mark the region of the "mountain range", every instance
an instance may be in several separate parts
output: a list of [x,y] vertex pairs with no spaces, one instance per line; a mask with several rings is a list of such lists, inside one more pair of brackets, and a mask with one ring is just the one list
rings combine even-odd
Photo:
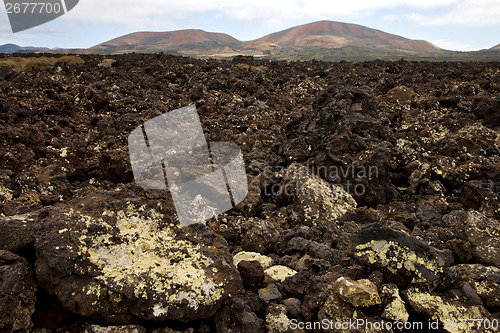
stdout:
[[7,44],[0,45],[0,53],[13,53],[23,51],[32,51],[49,50],[49,48],[43,47],[36,47],[30,46],[24,47],[14,44],[9,43]]
[[319,21],[294,27],[281,31],[250,41],[241,41],[227,34],[221,33],[215,33],[192,29],[164,32],[138,32],[125,35],[102,43],[88,49],[88,53],[104,53],[108,54],[130,52],[162,52],[187,56],[224,58],[239,55],[249,55],[274,59],[297,60],[352,60],[409,58],[447,60],[447,59],[477,57],[500,59],[500,55],[495,48],[478,52],[455,52],[442,49],[429,42],[421,40],[414,40],[359,25],[330,21]]
[[285,60],[309,60],[313,59],[329,61],[348,60],[370,60],[375,59],[396,60],[402,58],[412,60],[500,60],[500,44],[490,49],[472,52],[448,51],[423,40],[415,40],[359,25],[332,21],[319,21],[290,28],[250,41],[241,41],[225,33],[217,33],[194,29],[160,32],[134,32],[99,44],[87,49],[67,49],[49,50],[45,48],[22,47],[12,44],[0,45],[0,52],[9,53],[26,50],[44,49],[38,52],[92,54],[115,54],[135,52],[140,53],[149,53],[160,52],[200,58],[231,58],[237,55],[248,55],[263,58]]

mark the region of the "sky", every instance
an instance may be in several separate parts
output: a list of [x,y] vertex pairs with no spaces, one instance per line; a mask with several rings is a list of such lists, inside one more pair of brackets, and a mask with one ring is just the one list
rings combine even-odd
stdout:
[[24,46],[36,46],[68,48],[86,48],[129,33],[140,31],[167,31],[185,29],[201,29],[211,32],[223,32],[243,41],[255,39],[265,35],[299,25],[321,20],[327,20],[358,24],[413,39],[427,40],[442,48],[451,50],[468,51],[489,48],[500,44],[500,0],[345,0],[341,1],[309,0],[220,0],[212,2],[205,0],[143,0],[139,1],[125,0],[80,0],[77,6],[63,16],[37,27],[17,33],[12,33],[5,7],[0,10],[0,44],[12,43]]

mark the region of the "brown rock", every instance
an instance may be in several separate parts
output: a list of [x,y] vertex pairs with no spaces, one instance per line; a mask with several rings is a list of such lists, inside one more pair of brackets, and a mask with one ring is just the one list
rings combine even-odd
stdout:
[[28,332],[32,327],[31,317],[34,312],[36,299],[35,295],[36,289],[34,274],[31,267],[25,259],[7,251],[0,250],[0,332]]

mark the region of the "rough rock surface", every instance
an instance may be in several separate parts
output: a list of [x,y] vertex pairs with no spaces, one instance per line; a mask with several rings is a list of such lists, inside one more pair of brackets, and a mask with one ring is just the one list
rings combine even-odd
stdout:
[[270,305],[267,309],[266,319],[266,323],[267,332],[274,333],[290,332],[289,319],[286,314],[286,307],[283,305],[273,304],[275,305]]
[[465,224],[465,230],[468,239],[472,246],[472,255],[479,261],[483,263],[494,265],[500,269],[500,223],[496,220],[485,217],[484,215],[476,211],[471,210],[467,214]]
[[37,253],[36,270],[38,281],[57,296],[65,307],[78,314],[111,322],[126,322],[140,319],[153,320],[169,319],[187,321],[211,316],[228,296],[235,295],[240,286],[240,278],[233,265],[224,239],[202,226],[195,227],[185,230],[178,229],[165,216],[160,203],[154,202],[145,202],[126,192],[108,192],[91,195],[75,202],[70,206],[61,206],[46,211],[45,217],[37,223],[35,248]]
[[331,287],[334,293],[338,295],[340,298],[356,307],[367,307],[382,303],[381,302],[380,297],[378,293],[377,288],[370,280],[364,279],[356,281],[344,277],[340,277]]
[[[414,310],[430,319],[436,320],[445,327],[445,331],[452,332],[469,332],[473,331],[482,332],[495,332],[496,329],[482,325],[473,321],[478,318],[491,321],[493,319],[487,311],[482,305],[469,305],[462,303],[460,299],[449,299],[448,297],[432,293],[424,292],[412,288],[404,292],[404,296],[409,304]],[[475,322],[472,326],[468,326]]]
[[279,193],[281,197],[285,197],[294,202],[301,220],[301,224],[312,226],[316,226],[320,224],[328,224],[333,222],[344,215],[348,211],[356,207],[356,202],[351,195],[339,186],[332,186],[318,176],[312,173],[305,167],[299,164],[295,163],[286,169],[282,184]]
[[401,297],[398,289],[396,285],[392,284],[388,284],[381,287],[381,297],[383,301],[384,306],[384,310],[381,316],[382,318],[398,322],[407,322],[409,318],[409,315],[404,302]]
[[493,267],[486,267],[479,264],[469,265],[464,264],[451,267],[451,271],[456,275],[456,284],[460,285],[461,284],[466,283],[480,296],[486,307],[492,309],[492,311],[496,312],[500,311],[500,269]]
[[26,332],[33,327],[31,319],[33,313],[35,309],[35,296],[36,288],[33,270],[25,259],[7,251],[0,250],[0,332]]
[[292,277],[298,273],[294,270],[286,266],[279,265],[275,265],[270,267],[263,272],[267,275],[267,276],[273,280],[281,282],[285,281],[288,278]]
[[[362,62],[283,62],[237,57],[231,60],[195,59],[163,54],[129,54],[125,55],[81,55],[78,64],[50,61],[55,65],[18,72],[3,66],[0,77],[0,245],[25,258],[29,266],[36,267],[36,303],[32,321],[34,333],[82,332],[89,327],[120,330],[130,324],[152,333],[265,332],[284,322],[348,321],[354,318],[376,322],[446,320],[453,313],[483,319],[498,317],[498,222],[500,218],[500,139],[499,135],[500,63],[485,63],[384,61]],[[207,142],[234,142],[243,152],[250,194],[237,207],[199,226],[180,229],[168,192],[144,190],[135,185],[127,151],[128,134],[142,124],[164,113],[195,103]],[[355,307],[330,289],[341,276],[355,281],[370,280],[376,287],[382,303]],[[25,311],[1,313],[0,322],[26,323],[33,301],[20,305]],[[259,299],[259,290],[269,288],[279,291],[272,298]],[[32,286],[26,274],[18,286]],[[371,251],[374,240],[384,251]],[[363,253],[350,247],[352,242],[364,248]],[[437,303],[445,304],[450,314],[446,315]],[[34,60],[42,55],[16,55]],[[374,238],[364,228],[379,230]],[[174,275],[176,268],[187,274]]]
[[354,233],[351,242],[351,250],[355,258],[362,264],[372,266],[384,272],[398,285],[407,284],[410,279],[411,283],[427,285],[434,287],[438,285],[442,280],[446,278],[446,267],[451,264],[450,259],[444,252],[432,247],[426,242],[390,228],[377,224],[371,224],[362,227]]
[[240,262],[243,261],[258,261],[261,265],[263,269],[266,269],[273,265],[273,259],[255,252],[242,252],[244,251],[237,253],[233,258],[233,262],[235,267],[237,267]]
[[29,214],[24,214],[26,215],[16,216],[0,217],[0,250],[9,251],[15,253],[20,253],[27,249],[33,242],[32,231],[36,217],[32,216]]

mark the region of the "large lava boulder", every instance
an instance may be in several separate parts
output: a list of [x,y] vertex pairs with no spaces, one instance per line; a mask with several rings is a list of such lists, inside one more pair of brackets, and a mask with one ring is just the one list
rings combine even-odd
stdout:
[[43,214],[35,227],[36,273],[39,283],[49,292],[57,296],[65,308],[80,315],[115,323],[129,323],[141,320],[172,320],[189,321],[208,317],[214,314],[225,299],[237,292],[241,285],[241,279],[234,265],[225,240],[203,225],[191,226],[181,229],[174,219],[171,206],[162,200],[145,200],[126,192],[94,193],[83,199],[49,209]]

